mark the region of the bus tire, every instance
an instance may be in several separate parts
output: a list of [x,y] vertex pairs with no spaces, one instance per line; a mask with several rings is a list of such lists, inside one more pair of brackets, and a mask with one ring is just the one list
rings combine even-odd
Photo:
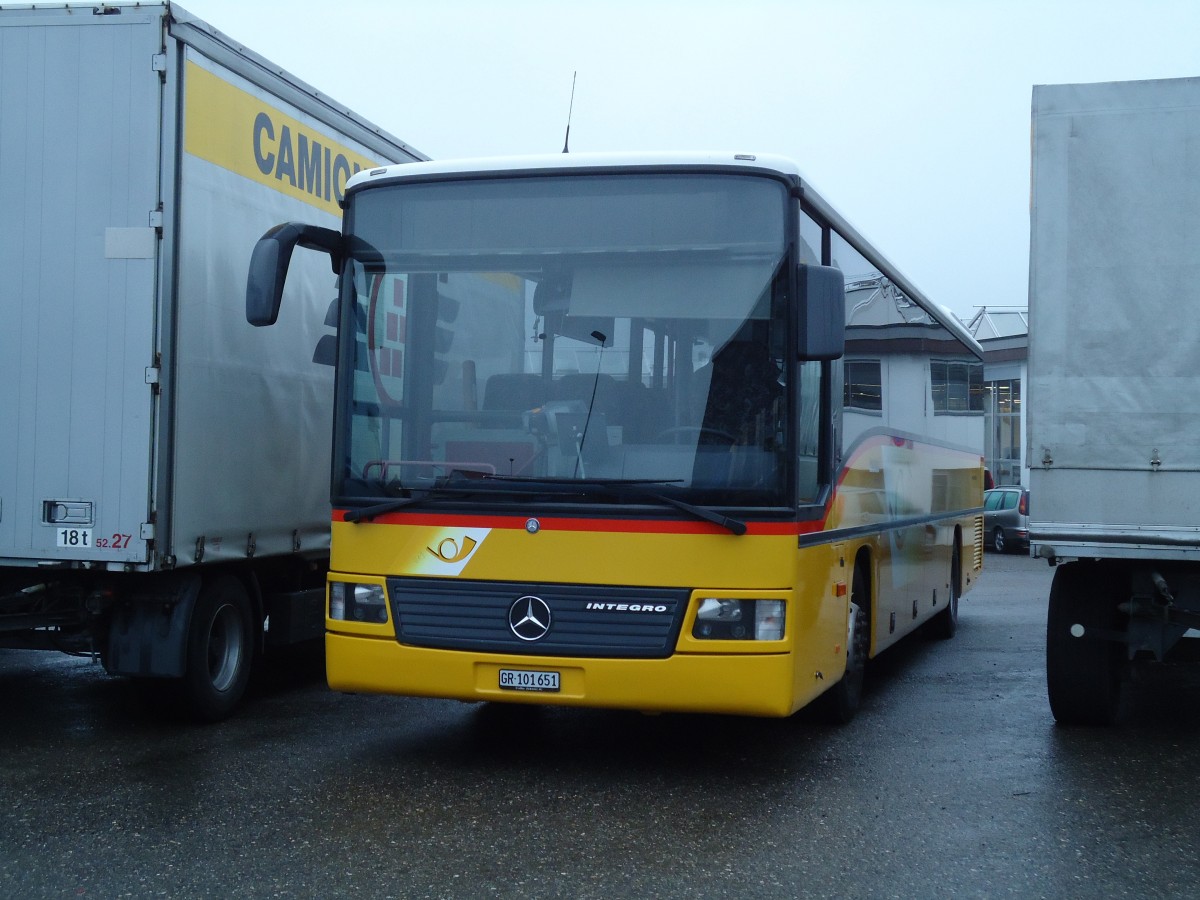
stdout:
[[865,566],[860,562],[854,566],[850,606],[851,624],[848,630],[846,670],[841,680],[820,698],[822,717],[833,724],[846,724],[852,720],[860,707],[870,640],[870,595]]
[[207,581],[200,591],[189,627],[185,671],[181,686],[184,700],[190,714],[199,721],[212,722],[226,718],[242,699],[249,679],[254,652],[255,630],[252,623],[250,599],[243,584],[231,575],[221,575]]
[[931,622],[933,636],[938,639],[948,640],[954,637],[957,631],[959,604],[961,593],[961,547],[956,543],[952,555],[948,599],[945,608],[936,614]]
[[[1112,725],[1117,717],[1123,676],[1126,668],[1125,644],[1101,636],[1090,636],[1089,632],[1112,632],[1120,629],[1119,594],[1112,586],[1123,583],[1114,573],[1094,564],[1077,562],[1058,566],[1053,581],[1048,604],[1046,654],[1047,691],[1052,714],[1060,725]],[[1074,635],[1082,626],[1082,636]]]

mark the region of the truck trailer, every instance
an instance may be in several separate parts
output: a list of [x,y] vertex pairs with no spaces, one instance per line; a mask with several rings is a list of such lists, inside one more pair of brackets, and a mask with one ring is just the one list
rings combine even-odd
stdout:
[[1123,683],[1134,668],[1184,658],[1189,629],[1200,627],[1200,259],[1200,183],[1195,174],[1200,141],[1200,78],[1181,79],[1035,87],[1032,110],[1033,135],[1030,288],[1028,455],[1031,471],[1030,552],[1056,566],[1048,606],[1046,662],[1049,702],[1060,724],[1109,724],[1118,716]]
[[297,261],[279,329],[254,329],[244,320],[244,283],[253,241],[271,224],[303,215],[337,226],[345,183],[358,170],[427,157],[171,3],[0,8],[0,411],[0,648],[55,649],[98,659],[114,675],[129,676],[183,702],[200,720],[228,716],[244,693],[252,662],[268,646],[321,638],[330,528],[329,479],[335,276],[317,257]]

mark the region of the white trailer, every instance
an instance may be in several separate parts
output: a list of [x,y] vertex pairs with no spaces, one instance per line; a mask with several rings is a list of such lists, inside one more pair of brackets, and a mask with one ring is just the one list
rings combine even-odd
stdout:
[[1031,475],[1030,552],[1057,566],[1049,600],[1046,661],[1050,706],[1059,723],[1110,723],[1116,718],[1122,682],[1133,663],[1162,661],[1200,621],[1200,318],[1200,78],[1036,87],[1033,94],[1033,141],[1028,414]]
[[201,719],[220,719],[236,706],[259,648],[321,636],[330,526],[329,497],[334,274],[314,256],[298,261],[279,329],[254,329],[245,320],[244,289],[251,249],[260,234],[275,222],[314,217],[337,227],[344,184],[359,169],[426,157],[170,3],[0,8],[0,438],[0,647],[57,649],[99,657],[109,672],[171,685]]

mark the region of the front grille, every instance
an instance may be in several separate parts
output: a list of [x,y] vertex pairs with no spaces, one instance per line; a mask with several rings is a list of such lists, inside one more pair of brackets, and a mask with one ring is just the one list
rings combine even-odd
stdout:
[[[666,658],[674,650],[690,591],[683,589],[650,588],[394,578],[387,582],[399,642],[405,644],[432,648],[525,654],[589,657]],[[522,597],[540,598],[550,610],[550,627],[544,637],[532,641],[519,638],[509,625],[510,609]]]

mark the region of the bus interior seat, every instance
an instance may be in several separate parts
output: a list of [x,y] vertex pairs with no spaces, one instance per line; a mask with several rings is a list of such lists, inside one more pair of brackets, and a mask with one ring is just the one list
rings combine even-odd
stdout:
[[571,374],[563,377],[558,383],[555,395],[561,398],[582,400],[586,405],[591,402],[594,385],[595,391],[594,413],[603,415],[609,425],[621,426],[623,432],[622,443],[633,443],[648,439],[647,424],[653,417],[648,414],[648,391],[639,381],[619,380],[610,375]]
[[545,401],[543,386],[544,382],[540,375],[525,373],[500,373],[490,376],[486,382],[482,408],[486,411],[523,411],[535,408]]

